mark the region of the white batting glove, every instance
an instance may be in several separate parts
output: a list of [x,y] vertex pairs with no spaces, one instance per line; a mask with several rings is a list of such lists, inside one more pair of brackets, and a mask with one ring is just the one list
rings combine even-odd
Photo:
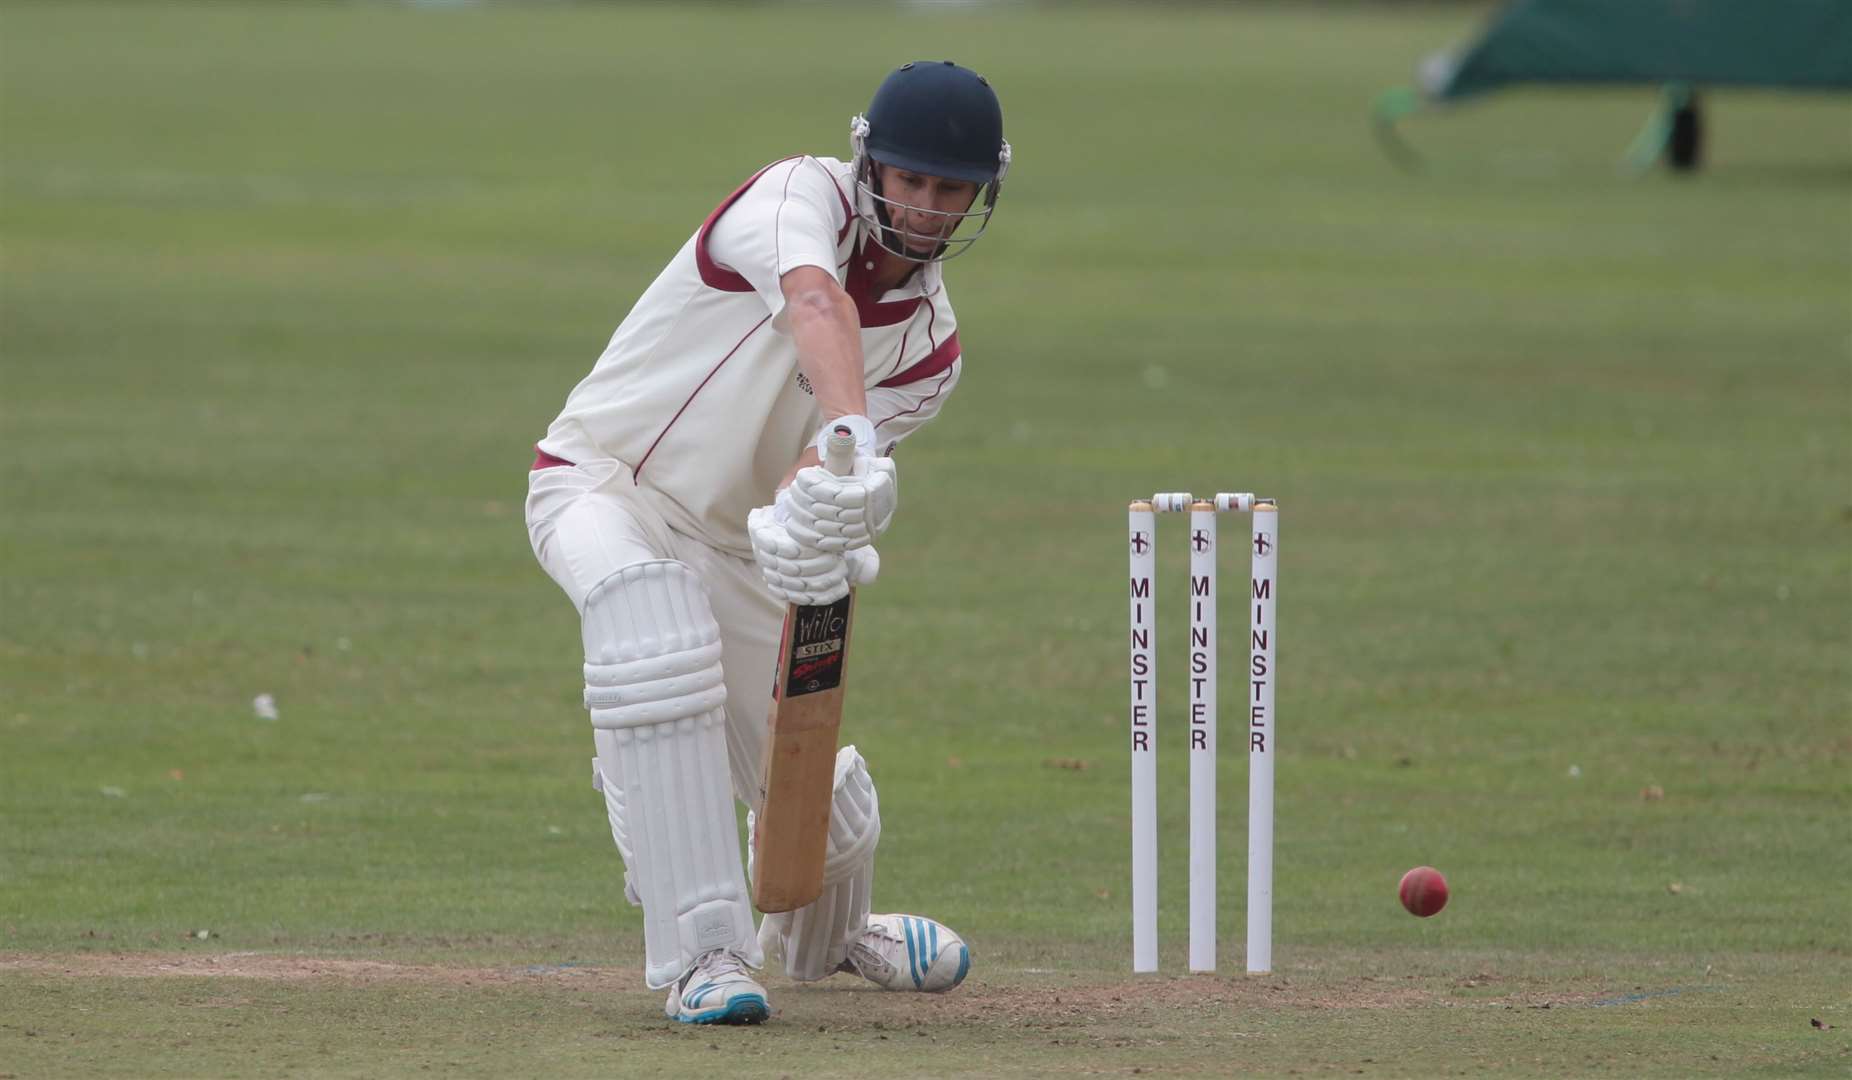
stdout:
[[747,524],[756,562],[770,590],[784,602],[803,605],[819,605],[833,602],[846,595],[851,586],[873,583],[879,573],[879,556],[871,546],[840,554],[811,550],[800,544],[776,518],[771,508],[761,507],[749,512]]
[[880,557],[873,545],[849,550],[844,556],[848,571],[849,583],[858,587],[874,583],[878,577],[880,566]]
[[871,545],[886,530],[897,507],[897,473],[893,459],[857,455],[852,473],[840,477],[821,465],[798,470],[790,486],[780,493],[775,506],[783,523],[796,540],[811,550],[840,553]]

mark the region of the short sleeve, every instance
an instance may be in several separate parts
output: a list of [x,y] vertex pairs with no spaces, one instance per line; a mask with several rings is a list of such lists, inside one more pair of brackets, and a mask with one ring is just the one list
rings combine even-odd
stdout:
[[784,298],[781,283],[783,275],[800,266],[816,266],[841,280],[836,249],[848,225],[848,208],[834,177],[816,157],[799,157],[769,168],[721,214],[707,235],[707,254],[717,263],[742,277],[770,308],[776,328],[783,330]]

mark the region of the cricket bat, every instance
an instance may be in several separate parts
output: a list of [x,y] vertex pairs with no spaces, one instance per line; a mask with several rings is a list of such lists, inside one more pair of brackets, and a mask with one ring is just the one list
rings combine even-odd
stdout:
[[[769,733],[760,778],[760,804],[754,840],[754,904],[760,911],[768,913],[796,910],[821,896],[843,694],[846,657],[854,604],[853,587],[847,596],[827,605],[789,605],[785,616],[768,723]],[[838,427],[827,441],[824,464],[835,475],[847,475],[854,467],[855,439],[848,429]]]

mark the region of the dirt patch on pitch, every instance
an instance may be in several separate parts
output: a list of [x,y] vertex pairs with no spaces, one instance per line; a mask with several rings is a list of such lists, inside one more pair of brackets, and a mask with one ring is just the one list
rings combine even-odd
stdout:
[[777,979],[767,983],[781,1006],[806,996],[820,1002],[849,995],[865,996],[856,1010],[876,1019],[900,1018],[905,1024],[948,1023],[1060,1028],[1118,1022],[1137,1028],[1159,1014],[1182,1014],[1205,1009],[1229,1018],[1285,1009],[1324,1010],[1451,1008],[1545,1009],[1594,1003],[1606,990],[1598,985],[1577,986],[1509,979],[1487,974],[1447,978],[1371,976],[1328,978],[1312,976],[1151,976],[1103,981],[1068,973],[1007,972],[994,977],[974,977],[954,993],[943,995],[885,994],[851,979],[837,979],[792,993]]
[[[854,1007],[845,1010],[876,1026],[960,1023],[1058,1028],[1115,1021],[1138,1027],[1153,1014],[1209,1008],[1224,1016],[1278,1009],[1402,1009],[1428,1007],[1550,1008],[1602,1003],[1614,989],[1596,984],[1568,985],[1562,980],[1511,979],[1488,973],[1442,978],[1429,977],[1268,975],[1151,976],[1103,981],[1070,972],[1002,971],[990,977],[976,976],[954,993],[939,995],[886,993],[848,976],[803,986],[775,976],[763,978],[780,1013],[840,1015],[855,995]],[[0,971],[82,978],[217,978],[274,981],[329,980],[360,984],[403,982],[451,986],[525,986],[612,993],[659,993],[645,990],[637,967],[563,963],[494,967],[435,965],[255,952],[158,954],[88,952],[58,955],[0,954]]]
[[489,985],[554,982],[599,989],[638,989],[641,981],[635,970],[568,964],[550,964],[500,968],[405,964],[366,960],[311,957],[250,952],[210,954],[87,953],[56,955],[0,955],[0,972],[15,971],[38,974],[110,978],[213,977],[284,981],[322,979],[367,983],[402,981],[451,985]]
[[1208,1008],[1236,1012],[1246,1009],[1295,1008],[1404,1008],[1432,1003],[1440,996],[1430,987],[1357,978],[1338,982],[1285,979],[1207,976],[1159,977],[1101,983],[1052,978],[1027,994],[1025,985],[997,986],[979,985],[964,998],[973,1012],[1002,1011],[1028,1017],[1093,1017],[1122,1015],[1129,1019],[1151,1012]]

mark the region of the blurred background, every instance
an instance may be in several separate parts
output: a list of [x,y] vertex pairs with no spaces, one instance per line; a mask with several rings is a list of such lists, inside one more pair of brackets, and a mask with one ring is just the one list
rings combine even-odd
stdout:
[[[902,508],[863,608],[845,739],[863,747],[883,788],[883,895],[961,926],[998,961],[1116,968],[1128,962],[1122,514],[1126,499],[1157,490],[1257,490],[1283,500],[1277,939],[1281,964],[1396,940],[1497,949],[1813,948],[1847,934],[1830,882],[1845,883],[1852,538],[1852,113],[1843,94],[1705,86],[1703,168],[1679,173],[1654,162],[1661,84],[1529,86],[1411,112],[1423,58],[1477,39],[1495,4],[9,3],[0,6],[0,949],[165,948],[204,927],[225,947],[635,958],[635,925],[587,773],[576,620],[529,555],[521,508],[532,445],[640,292],[716,202],[765,162],[793,153],[845,156],[848,120],[900,61],[952,57],[998,87],[1016,160],[991,232],[948,272],[967,370],[942,419],[906,447]],[[1183,759],[1177,707],[1166,746],[1165,949],[1182,950]],[[1223,754],[1224,926],[1240,925],[1244,761]],[[1402,869],[1424,861],[1450,872],[1456,906],[1415,930],[1389,897]],[[1164,660],[1182,700],[1183,537],[1161,536]],[[1241,670],[1240,635],[1225,635],[1223,671]]]

